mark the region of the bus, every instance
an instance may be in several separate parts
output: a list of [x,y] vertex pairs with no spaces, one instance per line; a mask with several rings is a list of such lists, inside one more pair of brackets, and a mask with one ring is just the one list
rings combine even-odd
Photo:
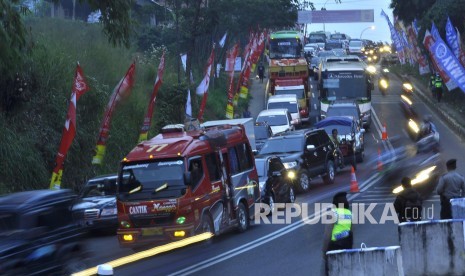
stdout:
[[358,104],[362,118],[363,126],[368,129],[371,124],[371,92],[374,88],[373,79],[373,73],[367,65],[356,56],[347,56],[343,57],[327,58],[321,65],[318,74],[318,88],[320,101],[319,104],[320,114],[323,115],[327,112],[329,105],[333,102],[341,100],[354,100]]
[[297,59],[302,57],[303,44],[302,37],[301,33],[299,31],[287,30],[285,31],[281,31],[275,32],[270,34],[269,45],[269,55],[270,59],[277,59],[290,58]]

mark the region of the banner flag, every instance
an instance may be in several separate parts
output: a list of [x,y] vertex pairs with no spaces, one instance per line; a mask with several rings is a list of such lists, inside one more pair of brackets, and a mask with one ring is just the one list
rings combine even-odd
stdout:
[[185,112],[188,117],[192,117],[192,112],[191,95],[190,95],[191,93],[189,88],[187,91],[187,98]]
[[435,55],[432,51],[432,45],[433,45],[435,41],[431,34],[429,30],[426,30],[425,35],[423,42],[424,45],[430,54],[433,66],[438,73],[439,73],[447,88],[450,90],[457,88],[457,86],[449,77],[444,71],[443,69],[436,59]]
[[465,70],[453,53],[441,38],[439,36],[439,39],[435,41],[431,48],[431,50],[439,64],[443,68],[445,72],[464,93],[465,91]]
[[196,94],[199,95],[203,95],[202,101],[200,106],[199,113],[197,119],[202,122],[202,119],[208,95],[208,91],[212,66],[214,59],[214,53],[215,47],[214,44],[209,58],[207,63],[207,67],[204,78],[203,79],[199,85],[196,90]]
[[155,103],[159,88],[161,85],[163,81],[163,76],[165,65],[165,52],[163,52],[159,65],[157,73],[157,77],[155,81],[153,89],[150,100],[148,104],[147,112],[144,118],[144,119],[140,132],[139,139],[139,143],[143,141],[147,140],[148,134],[151,124],[154,109]]
[[[229,77],[228,96],[227,100],[226,117],[229,119],[233,119],[234,113],[233,103],[234,93],[234,70],[230,70],[232,71],[229,71]],[[236,59],[238,52],[238,48],[239,46],[237,42],[229,52],[227,58],[227,63],[229,68],[234,68],[235,66]]]
[[225,44],[227,36],[227,31],[223,36],[219,42],[220,47],[223,48]]
[[118,103],[125,98],[129,96],[134,83],[135,67],[135,63],[132,63],[126,74],[120,81],[114,89],[107,106],[105,111],[98,138],[94,158],[93,156],[92,164],[96,164],[98,165],[102,164],[104,155],[106,150],[106,143],[109,135],[111,120],[114,111]]
[[419,72],[421,75],[426,74],[428,74],[430,71],[427,61],[424,55],[422,54],[417,42],[417,35],[412,25],[408,25],[410,26],[407,26],[407,31],[408,39],[412,45],[412,49],[413,55],[419,67]]
[[83,72],[79,64],[77,64],[73,83],[71,96],[67,115],[66,119],[65,124],[62,130],[62,136],[58,152],[55,161],[55,167],[52,172],[52,175],[50,185],[50,189],[60,189],[64,163],[65,158],[75,136],[76,132],[76,104],[78,99],[85,93],[89,90],[89,88],[85,80]]
[[396,50],[399,54],[400,63],[405,64],[405,60],[404,51],[400,37],[395,28],[391,22],[387,14],[382,10],[381,14],[386,20],[388,24],[390,31],[391,35],[391,39],[392,39],[396,48]]
[[440,38],[440,35],[438,30],[433,21],[432,23],[431,30],[431,34],[433,38],[435,41],[439,39],[437,38]]

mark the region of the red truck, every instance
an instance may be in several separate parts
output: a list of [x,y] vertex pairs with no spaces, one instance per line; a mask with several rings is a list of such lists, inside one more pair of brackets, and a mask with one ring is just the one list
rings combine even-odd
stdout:
[[234,227],[241,232],[248,229],[250,220],[255,216],[255,206],[260,200],[258,177],[252,151],[243,126],[224,125],[189,131],[176,127],[164,128],[160,134],[150,140],[140,143],[122,160],[118,177],[117,210],[119,223],[117,236],[121,246],[135,248],[149,244],[179,240],[199,233],[210,232],[217,235]]

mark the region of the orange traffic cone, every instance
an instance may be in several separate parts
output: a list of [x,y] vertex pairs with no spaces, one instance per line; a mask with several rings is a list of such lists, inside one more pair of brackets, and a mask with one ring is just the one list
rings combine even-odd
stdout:
[[387,135],[386,126],[387,125],[383,124],[382,129],[382,138],[383,142],[385,139],[386,141],[388,137]]
[[358,183],[356,178],[355,171],[354,167],[352,165],[351,170],[351,176],[350,191],[351,193],[355,193],[360,192],[359,190]]
[[378,171],[382,171],[383,169],[383,165],[381,155],[381,151],[379,147],[378,148],[378,154],[377,167]]

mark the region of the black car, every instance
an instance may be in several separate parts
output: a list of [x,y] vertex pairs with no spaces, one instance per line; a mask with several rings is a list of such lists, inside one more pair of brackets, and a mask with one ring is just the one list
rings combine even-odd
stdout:
[[295,194],[293,181],[295,177],[295,171],[286,169],[280,158],[276,156],[256,156],[255,162],[259,179],[259,184],[261,195],[261,200],[270,206],[271,212],[274,212],[274,203],[295,203]]
[[82,227],[72,221],[71,204],[76,196],[71,190],[61,189],[63,190],[40,190],[21,192],[7,195],[0,197],[0,275],[69,275],[87,268],[86,262],[88,257],[83,245],[80,241],[85,233],[82,232]]
[[288,132],[269,138],[259,153],[259,155],[274,155],[279,156],[287,169],[294,169],[297,173],[297,182],[296,189],[300,192],[305,192],[309,190],[310,186],[310,181],[316,177],[321,176],[326,184],[334,183],[335,175],[335,167],[336,153],[334,144],[324,129],[315,129],[311,130],[307,129]]
[[259,152],[265,142],[269,138],[273,135],[271,128],[267,123],[263,122],[256,122],[254,128],[255,139],[256,149]]
[[111,233],[115,234],[118,226],[116,203],[116,185],[117,175],[114,174],[95,177],[89,180],[82,189],[72,208],[74,219],[86,227],[90,230]]

